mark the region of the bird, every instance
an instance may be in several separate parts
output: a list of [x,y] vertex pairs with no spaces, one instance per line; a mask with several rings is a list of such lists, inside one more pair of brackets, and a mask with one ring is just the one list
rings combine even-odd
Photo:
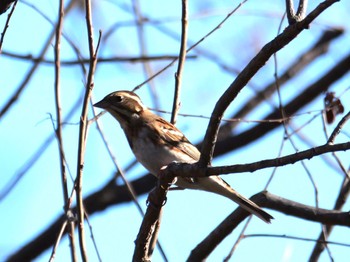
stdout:
[[[186,137],[178,128],[163,118],[154,113],[143,104],[139,96],[131,91],[122,90],[110,93],[100,101],[94,104],[94,106],[105,110],[111,114],[119,123],[124,132],[131,149],[139,163],[140,163],[152,174],[158,177],[161,169],[173,162],[190,163],[196,163],[200,157],[200,152]],[[234,189],[220,177],[215,175],[206,177],[195,177],[191,178],[183,177],[177,177],[175,182],[176,186],[185,189],[196,189],[218,194],[228,198],[235,202],[241,207],[250,213],[255,215],[267,223],[271,223],[272,216],[260,208],[257,204],[243,196]]]

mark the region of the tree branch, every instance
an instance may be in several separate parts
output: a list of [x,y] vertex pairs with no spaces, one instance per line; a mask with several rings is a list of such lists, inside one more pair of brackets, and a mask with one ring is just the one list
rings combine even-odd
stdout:
[[[317,222],[324,224],[328,224],[344,226],[350,226],[350,213],[317,208],[305,205],[277,196],[267,192],[261,192],[250,198],[253,201],[260,206],[269,208],[285,214],[293,216],[310,221]],[[200,243],[192,251],[187,261],[204,261],[216,247],[220,243],[246,218],[251,214],[239,207],[233,212]]]
[[287,27],[283,32],[270,42],[264,46],[261,50],[249,63],[242,71],[233,82],[220,98],[213,111],[207,130],[201,150],[201,157],[199,161],[199,166],[207,166],[211,164],[211,162],[215,146],[220,122],[225,111],[230,104],[253,76],[257,73],[260,68],[264,66],[271,56],[292,41],[299,33],[305,29],[307,29],[312,21],[325,10],[337,1],[335,0],[328,0],[321,3],[303,20]]

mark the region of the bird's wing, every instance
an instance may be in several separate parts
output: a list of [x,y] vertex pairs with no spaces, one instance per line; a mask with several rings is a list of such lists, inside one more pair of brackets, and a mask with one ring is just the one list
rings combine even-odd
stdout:
[[159,133],[161,134],[161,137],[165,143],[172,146],[181,151],[190,157],[194,160],[194,162],[198,161],[200,157],[200,153],[198,149],[188,140],[182,132],[173,125],[162,118],[158,117],[157,120],[158,125],[155,125],[161,129]]

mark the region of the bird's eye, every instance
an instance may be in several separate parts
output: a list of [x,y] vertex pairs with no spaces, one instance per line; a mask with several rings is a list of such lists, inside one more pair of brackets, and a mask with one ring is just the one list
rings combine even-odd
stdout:
[[118,102],[116,103],[122,102],[123,98],[122,96],[118,95],[116,96],[115,97],[115,102]]

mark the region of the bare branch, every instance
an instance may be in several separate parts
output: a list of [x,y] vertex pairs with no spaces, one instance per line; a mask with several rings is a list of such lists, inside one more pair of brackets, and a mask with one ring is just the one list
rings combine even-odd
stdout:
[[181,30],[182,28],[181,39],[181,43],[179,57],[178,68],[176,73],[175,74],[175,84],[174,95],[172,111],[171,120],[170,122],[174,124],[176,123],[177,114],[180,106],[181,81],[182,77],[182,73],[184,68],[184,64],[186,59],[187,37],[188,26],[187,1],[188,0],[182,0],[182,25]]
[[[195,48],[202,42],[216,31],[233,15],[247,0],[245,0],[241,3],[226,16],[219,24],[210,31],[203,37],[198,41],[189,47],[186,51],[187,53],[191,51],[191,50]],[[140,84],[138,85],[132,90],[133,92],[137,90],[143,86],[146,83],[150,81],[165,71],[169,68],[176,62],[178,58],[176,58],[170,63],[162,69]]]
[[[63,24],[64,12],[64,0],[59,0],[58,18],[57,25],[56,29],[54,53],[55,59],[55,98],[56,120],[57,119],[55,132],[58,144],[59,155],[59,159],[61,172],[61,178],[64,208],[66,214],[69,210],[69,198],[67,181],[65,152],[64,151],[62,135],[62,120],[61,109],[60,74],[60,59],[61,37]],[[77,261],[77,256],[75,250],[74,231],[74,227],[72,223],[69,223],[68,226],[70,233],[68,234],[69,238],[70,244],[71,257],[72,261]],[[64,230],[63,227],[59,235],[61,236]],[[53,260],[53,257],[55,248],[51,256]],[[60,237],[56,244],[58,245]],[[63,226],[66,227],[67,223]]]
[[[334,83],[346,74],[350,69],[350,54],[340,61],[332,68],[316,81],[306,88],[305,88],[303,92],[286,105],[284,106],[284,110],[287,114],[287,116],[291,116],[295,114],[298,110],[307,104],[320,94],[325,91]],[[280,126],[280,124],[276,122],[274,123],[262,123],[253,127],[252,128],[237,135],[228,137],[222,139],[216,143],[217,150],[215,151],[215,155],[225,153],[254,141],[259,137],[261,137],[270,131]],[[279,109],[277,109],[271,113],[264,118],[266,120],[277,119],[281,119],[281,115]]]
[[299,3],[297,12],[295,14],[293,0],[286,0],[286,10],[288,21],[290,25],[300,21],[303,19],[304,19],[307,7],[308,0],[299,0]]
[[160,221],[161,213],[163,207],[166,202],[166,196],[170,186],[173,182],[174,178],[169,172],[168,169],[163,169],[161,172],[157,187],[149,194],[148,199],[148,206],[138,234],[137,238],[135,242],[135,248],[133,258],[133,262],[144,261],[150,261],[150,255],[153,253],[149,251],[152,247],[152,242],[156,241],[157,233],[156,229]]
[[[326,54],[332,41],[338,38],[344,33],[344,29],[338,28],[332,28],[332,29],[325,31],[316,43],[306,51],[298,57],[295,60],[278,78],[278,82],[281,88],[285,87],[285,83],[292,79],[299,73],[323,54]],[[272,96],[275,92],[275,80],[261,90],[257,92],[233,115],[229,118],[236,119],[242,119],[249,113],[256,109],[258,105],[265,101]],[[232,134],[232,130],[239,124],[239,120],[235,122],[228,122],[221,126],[219,132],[218,136],[218,140],[224,139]]]
[[220,122],[225,111],[231,102],[235,99],[238,94],[245,86],[252,77],[257,73],[260,68],[264,66],[271,56],[293,40],[300,32],[307,28],[314,19],[334,3],[338,1],[334,0],[327,0],[318,5],[307,17],[301,21],[289,26],[279,35],[273,40],[264,46],[261,50],[249,63],[237,77],[220,98],[213,111],[211,119],[209,123],[202,147],[201,152],[201,157],[199,161],[199,166],[207,166],[211,164],[211,162],[215,146]]
[[[168,55],[158,55],[150,56],[131,56],[127,57],[119,56],[104,57],[99,57],[97,60],[98,63],[123,62],[138,63],[136,62],[143,63],[149,61],[157,61],[170,60],[177,59],[178,56]],[[43,64],[48,64],[50,65],[55,63],[55,61],[43,58],[44,57],[35,57],[32,55],[26,55],[16,54],[11,52],[3,51],[2,55],[17,59],[26,61],[39,62]],[[89,59],[85,58],[74,60],[61,60],[61,66],[73,66],[85,64],[89,64]],[[196,55],[190,55],[185,58],[189,59],[193,59],[197,57]]]
[[89,71],[87,79],[86,88],[80,121],[79,130],[78,155],[77,164],[76,188],[77,196],[78,220],[78,225],[79,239],[81,255],[83,262],[87,261],[87,253],[85,243],[84,220],[84,210],[82,193],[83,179],[83,173],[85,150],[86,145],[87,123],[87,115],[90,97],[94,84],[94,73],[96,68],[97,60],[97,54],[99,43],[95,52],[94,45],[93,31],[91,9],[91,4],[90,0],[85,0],[86,16],[86,24],[88,35],[88,43],[90,56],[90,60]]
[[[328,224],[344,226],[350,226],[350,213],[317,208],[305,205],[277,196],[267,192],[261,192],[250,198],[253,201],[260,206],[269,208],[283,213],[287,215],[290,215],[307,220],[317,222],[324,224]],[[232,213],[199,244],[192,251],[187,261],[203,261],[217,246],[220,243],[246,218],[251,214],[239,207]]]
[[278,158],[263,160],[256,162],[245,164],[239,164],[227,166],[211,167],[200,167],[197,163],[193,164],[183,163],[172,163],[167,166],[167,169],[169,169],[170,174],[175,174],[175,176],[188,177],[201,177],[215,175],[220,175],[236,173],[248,172],[252,172],[266,168],[282,166],[295,163],[302,160],[310,159],[316,156],[327,153],[339,151],[345,151],[350,149],[350,142],[345,142],[347,143],[343,143],[332,145],[326,144],[322,146],[315,147],[310,149],[298,152],[293,154]]
[[[16,102],[34,74],[40,64],[39,62],[35,62],[31,67],[19,86],[15,91],[8,101],[0,110],[0,119],[6,114],[12,105]],[[50,32],[50,33],[47,40],[39,53],[38,57],[42,60],[48,49],[51,45],[52,40],[55,35],[56,30],[55,29]],[[65,9],[64,13],[67,13],[67,10],[70,10],[72,6],[73,6],[75,1],[71,1]],[[54,28],[56,28],[56,24]]]
[[332,144],[333,144],[336,137],[341,131],[341,130],[345,124],[350,118],[350,110],[341,120],[333,131],[330,137],[329,138],[327,143]]
[[350,244],[346,244],[338,242],[330,241],[325,241],[313,239],[309,238],[292,236],[286,235],[268,234],[248,234],[244,236],[244,238],[257,237],[264,237],[281,238],[290,239],[304,241],[311,242],[315,242],[319,244],[330,244],[347,247],[350,247]]

